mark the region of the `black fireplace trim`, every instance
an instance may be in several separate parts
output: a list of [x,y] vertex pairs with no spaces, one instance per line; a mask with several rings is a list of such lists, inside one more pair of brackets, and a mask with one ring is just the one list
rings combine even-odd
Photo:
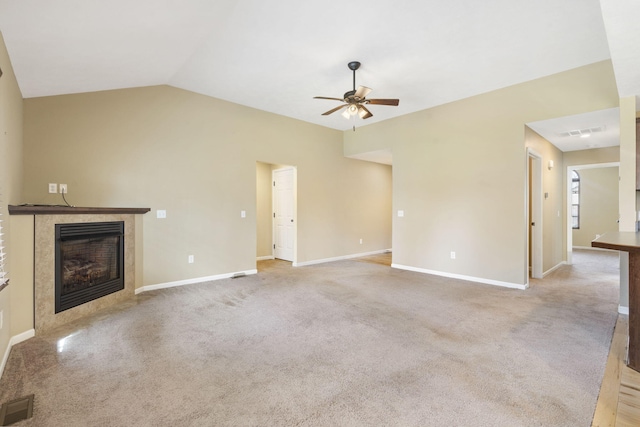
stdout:
[[[124,221],[116,221],[112,222],[76,223],[55,224],[55,314],[74,307],[105,296],[118,291],[124,289]],[[63,296],[61,291],[63,283],[62,274],[62,258],[60,254],[60,244],[65,241],[110,236],[119,236],[118,278]]]

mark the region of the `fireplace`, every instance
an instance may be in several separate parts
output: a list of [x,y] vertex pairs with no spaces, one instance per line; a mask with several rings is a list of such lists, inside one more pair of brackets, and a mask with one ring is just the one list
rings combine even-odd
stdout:
[[119,221],[109,222],[69,223],[55,225],[55,313],[61,312],[93,300],[124,289],[124,221]]

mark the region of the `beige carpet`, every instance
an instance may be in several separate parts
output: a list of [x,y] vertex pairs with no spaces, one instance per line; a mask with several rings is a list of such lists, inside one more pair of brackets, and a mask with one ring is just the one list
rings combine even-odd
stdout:
[[389,255],[296,268],[280,261],[260,262],[258,275],[144,293],[123,306],[14,346],[0,384],[0,402],[35,393],[34,417],[21,425],[40,426],[543,426],[590,426],[617,313],[618,291],[617,253],[576,252],[574,266],[564,266],[525,291],[502,288],[391,269]]

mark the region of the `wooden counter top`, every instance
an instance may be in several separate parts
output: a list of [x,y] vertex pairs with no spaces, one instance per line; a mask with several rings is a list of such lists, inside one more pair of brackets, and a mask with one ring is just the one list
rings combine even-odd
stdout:
[[150,211],[150,208],[115,208],[93,207],[73,207],[58,205],[8,205],[8,211],[10,215],[58,215],[81,214],[144,214]]
[[640,251],[640,233],[632,232],[607,232],[596,239],[592,241],[591,247],[596,247],[629,252],[634,251]]

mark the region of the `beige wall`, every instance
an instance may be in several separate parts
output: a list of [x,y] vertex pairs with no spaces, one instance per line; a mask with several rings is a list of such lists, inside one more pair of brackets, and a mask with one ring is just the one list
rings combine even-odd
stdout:
[[598,235],[618,230],[618,193],[619,167],[605,167],[598,168],[581,169],[577,171],[580,177],[580,228],[572,231],[574,247],[591,247],[591,242]]
[[272,165],[261,162],[256,162],[256,185],[257,201],[256,203],[257,231],[256,258],[273,256],[272,244]]
[[[542,157],[542,193],[543,197],[542,204],[542,217],[543,235],[542,239],[543,249],[543,272],[547,272],[564,261],[563,242],[565,236],[563,232],[563,217],[564,213],[563,202],[563,170],[562,165],[563,153],[557,148],[530,128],[525,127],[525,146],[533,150]],[[554,165],[550,170],[548,161],[553,161]]]
[[[6,266],[9,278],[12,279],[11,266],[18,261],[12,254],[11,238],[13,234],[11,225],[7,213],[7,205],[22,203],[22,159],[23,105],[22,96],[18,87],[3,39],[0,33],[0,64],[3,74],[0,78],[0,194],[2,194],[2,203],[0,207],[0,211],[3,215],[3,228],[6,251],[8,257]],[[4,326],[0,331],[0,359],[4,354],[11,336],[16,335],[14,318],[19,317],[23,306],[15,291],[15,282],[11,280],[11,284],[0,293],[0,309],[3,313]]]
[[[527,283],[525,192],[526,172],[525,123],[619,106],[611,62],[605,61],[587,66],[367,126],[345,134],[345,155],[351,155],[390,148],[393,153],[393,210],[404,210],[405,217],[393,217],[393,262],[399,265],[520,285]],[[450,259],[450,251],[456,251],[456,260]]]
[[596,164],[603,163],[612,163],[620,161],[620,146],[613,146],[615,147],[610,147],[594,149],[570,151],[563,153],[563,166],[565,170],[570,166],[575,166]]
[[[80,206],[116,206],[149,207],[153,211],[143,217],[144,265],[143,286],[250,270],[256,268],[258,176],[264,173],[255,163],[290,164],[297,168],[298,192],[298,243],[297,262],[304,262],[390,248],[391,223],[389,219],[391,179],[388,166],[344,158],[342,150],[342,132],[298,121],[170,87],[161,86],[31,99],[25,100],[25,200],[31,203],[61,203],[60,195],[47,195],[47,182],[68,183],[68,202]],[[156,219],[157,209],[167,210],[167,219]],[[188,255],[194,255],[195,263],[187,264]],[[241,218],[240,210],[247,211],[247,218]],[[363,238],[367,245],[359,245],[358,238]]]

